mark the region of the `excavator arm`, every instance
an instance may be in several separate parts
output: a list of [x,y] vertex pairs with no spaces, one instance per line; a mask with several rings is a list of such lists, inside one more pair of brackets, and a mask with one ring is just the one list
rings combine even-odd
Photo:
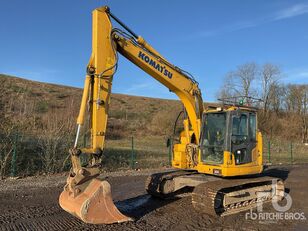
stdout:
[[[109,182],[97,180],[105,140],[110,98],[112,85],[112,81],[118,65],[118,53],[119,53],[165,86],[179,97],[184,106],[187,116],[184,120],[184,133],[188,144],[194,135],[194,144],[199,143],[200,128],[203,110],[203,103],[200,90],[196,81],[186,72],[170,63],[164,58],[141,37],[132,32],[129,28],[110,12],[109,7],[101,7],[93,11],[92,16],[92,54],[88,65],[79,115],[77,121],[77,133],[74,147],[70,150],[72,167],[64,189],[60,196],[59,201],[62,208],[84,221],[88,223],[110,223],[126,221],[130,219],[117,210],[112,200]],[[81,127],[84,124],[87,107],[90,119],[91,143],[89,147],[78,148],[78,140]],[[87,167],[82,167],[80,157],[81,154],[86,154],[90,156],[90,161]],[[111,18],[123,27],[125,31],[112,27]]]

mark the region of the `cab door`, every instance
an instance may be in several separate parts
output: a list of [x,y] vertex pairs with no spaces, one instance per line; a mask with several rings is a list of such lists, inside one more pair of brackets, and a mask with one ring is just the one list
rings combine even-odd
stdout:
[[256,124],[256,114],[253,112],[246,112],[238,110],[231,113],[231,152],[234,153],[235,159],[235,164],[237,165],[250,163],[253,161],[252,157],[253,151],[256,147],[257,142],[256,141],[256,133],[257,129]]

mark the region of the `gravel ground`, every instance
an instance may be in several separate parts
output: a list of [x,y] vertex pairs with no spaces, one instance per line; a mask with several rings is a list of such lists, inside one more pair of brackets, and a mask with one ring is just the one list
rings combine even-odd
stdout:
[[[267,221],[246,219],[246,212],[221,218],[211,217],[205,214],[199,214],[192,208],[190,194],[185,194],[180,197],[169,200],[161,200],[153,198],[146,194],[144,187],[145,178],[152,173],[162,171],[155,168],[155,170],[127,171],[108,173],[105,174],[112,187],[112,194],[118,208],[124,213],[134,218],[134,221],[120,224],[106,225],[88,225],[83,223],[60,208],[58,204],[58,197],[64,186],[66,175],[62,174],[47,176],[30,177],[22,179],[9,179],[0,181],[0,230],[308,230],[308,225],[307,220],[292,220],[288,219]],[[308,197],[305,195],[308,190],[308,184],[306,178],[308,174],[308,165],[300,165],[296,166],[282,166],[269,168],[264,174],[279,177],[285,179],[286,191],[289,192],[292,199],[292,206],[288,213],[303,213],[308,219]],[[264,206],[264,212],[275,212],[271,204]]]

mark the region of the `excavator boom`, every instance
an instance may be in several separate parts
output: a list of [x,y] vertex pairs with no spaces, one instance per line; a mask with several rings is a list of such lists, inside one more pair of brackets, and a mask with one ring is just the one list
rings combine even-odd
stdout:
[[[64,190],[61,194],[59,200],[60,205],[63,209],[84,221],[84,222],[97,224],[101,223],[106,224],[128,221],[132,219],[120,213],[113,202],[109,182],[97,180],[104,145],[111,91],[113,77],[116,71],[118,63],[118,53],[122,54],[126,58],[164,85],[171,91],[178,95],[183,103],[188,116],[184,121],[187,140],[191,138],[190,127],[192,127],[195,137],[199,137],[200,133],[200,127],[203,109],[203,104],[201,96],[201,92],[196,81],[184,71],[168,62],[153,48],[141,37],[132,32],[129,28],[110,12],[109,7],[102,7],[92,11],[92,54],[88,65],[79,115],[77,119],[77,133],[74,146],[70,151],[72,164],[72,168],[68,177]],[[88,147],[78,148],[78,140],[81,127],[84,124],[87,105],[89,107],[91,138],[91,145]],[[90,155],[90,161],[87,167],[81,167],[80,155]],[[111,27],[111,18],[117,21],[126,31]]]

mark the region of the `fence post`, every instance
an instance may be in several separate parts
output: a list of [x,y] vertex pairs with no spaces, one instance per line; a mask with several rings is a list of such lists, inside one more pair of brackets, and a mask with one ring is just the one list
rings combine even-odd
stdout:
[[173,165],[172,164],[172,155],[173,141],[174,140],[170,139],[169,147],[168,158],[169,162],[169,166]]
[[87,144],[86,140],[87,142],[86,132],[83,136],[83,147],[86,148]]
[[269,139],[268,142],[268,162],[271,163],[271,144]]
[[131,142],[131,168],[134,169],[135,169],[135,160],[134,145],[134,138],[132,135]]
[[290,156],[291,164],[293,164],[293,144],[291,140],[290,147]]
[[11,162],[11,176],[14,177],[16,176],[16,159],[17,145],[18,135],[16,132],[14,135],[13,146],[13,150]]

